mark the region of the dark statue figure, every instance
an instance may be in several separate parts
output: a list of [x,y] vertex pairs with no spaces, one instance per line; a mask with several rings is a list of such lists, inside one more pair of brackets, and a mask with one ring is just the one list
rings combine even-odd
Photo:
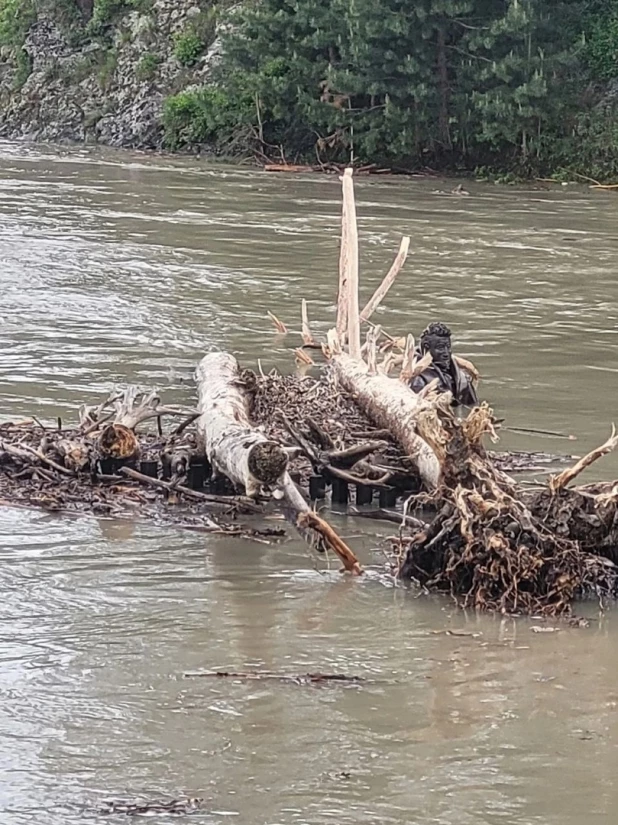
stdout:
[[452,356],[451,343],[451,331],[444,323],[433,322],[422,333],[417,351],[417,358],[428,352],[432,353],[433,363],[411,382],[411,387],[415,392],[419,392],[428,384],[435,379],[439,379],[439,389],[444,392],[449,391],[453,394],[453,400],[456,405],[475,406],[478,402],[478,397],[471,379],[458,365]]

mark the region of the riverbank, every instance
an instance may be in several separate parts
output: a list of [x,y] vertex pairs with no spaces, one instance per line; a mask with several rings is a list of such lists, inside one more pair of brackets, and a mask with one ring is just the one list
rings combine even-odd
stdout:
[[[106,146],[214,158],[233,163],[250,162],[287,168],[300,164],[304,171],[336,171],[359,147],[327,146],[322,139],[300,147],[293,136],[270,137],[262,105],[248,113],[246,94],[232,95],[226,84],[213,87],[213,73],[221,58],[220,32],[225,20],[225,6],[214,6],[210,0],[75,0],[52,3],[42,0],[33,13],[27,3],[19,5],[21,12],[7,23],[7,2],[0,2],[0,139]],[[618,166],[614,158],[615,82],[596,83],[581,114],[582,122],[563,140],[546,134],[542,148],[525,156],[507,145],[495,150],[461,152],[454,145],[448,152],[428,150],[401,161],[376,148],[373,155],[361,155],[356,165],[371,174],[448,175],[510,184],[540,178],[558,182],[588,179],[597,185],[615,180]]]

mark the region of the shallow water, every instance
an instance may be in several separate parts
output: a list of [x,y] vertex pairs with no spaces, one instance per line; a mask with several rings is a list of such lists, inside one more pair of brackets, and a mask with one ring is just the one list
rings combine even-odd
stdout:
[[[613,777],[618,738],[618,625],[615,611],[603,616],[590,604],[591,627],[536,634],[533,622],[464,615],[440,599],[416,598],[371,576],[356,582],[316,571],[298,540],[273,548],[129,522],[64,518],[4,508],[0,512],[0,813],[2,824],[125,821],[95,812],[106,798],[203,795],[205,812],[175,821],[264,825],[375,823],[614,825],[618,816],[618,794]],[[174,159],[0,144],[0,410],[3,416],[72,417],[79,403],[93,402],[118,383],[158,384],[165,400],[191,403],[194,388],[187,381],[199,356],[212,348],[229,348],[246,363],[293,370],[292,340],[275,336],[266,315],[269,309],[297,330],[300,300],[307,297],[315,332],[325,332],[333,318],[340,188],[336,178],[277,176]],[[616,413],[618,344],[617,196],[581,188],[509,188],[470,183],[470,197],[451,196],[452,181],[364,179],[357,181],[363,291],[367,298],[390,264],[402,232],[412,235],[410,258],[379,316],[389,331],[419,331],[432,319],[451,324],[459,352],[473,359],[484,375],[482,392],[511,425],[574,432],[577,443],[507,434],[503,445],[513,449],[585,450],[605,439]],[[338,671],[367,677],[363,686],[307,686],[182,678],[187,671],[255,667],[291,672]],[[375,524],[347,521],[342,527],[366,562],[380,563]],[[609,456],[588,472],[588,478],[618,478],[618,456]],[[447,636],[449,627],[472,635]]]

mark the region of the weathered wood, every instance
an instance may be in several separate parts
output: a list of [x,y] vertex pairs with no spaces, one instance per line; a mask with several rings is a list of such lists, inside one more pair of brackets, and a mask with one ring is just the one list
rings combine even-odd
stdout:
[[116,413],[113,423],[122,425],[133,431],[141,422],[166,415],[176,415],[187,416],[196,411],[160,405],[160,397],[155,389],[147,394],[142,393],[134,386],[130,386],[122,395],[113,400]]
[[307,301],[303,298],[301,302],[301,308],[302,338],[304,346],[313,347],[317,347],[317,344],[311,330],[308,316]]
[[[440,463],[430,447],[416,432],[415,417],[424,400],[400,381],[388,378],[388,372],[395,363],[395,357],[389,349],[381,366],[376,366],[378,328],[369,332],[367,344],[367,364],[362,360],[359,335],[360,319],[358,304],[358,239],[352,170],[347,168],[342,178],[343,202],[340,259],[340,276],[336,328],[327,334],[328,345],[326,352],[341,386],[354,397],[360,408],[375,424],[388,430],[415,463],[421,478],[429,489],[436,489],[440,478]],[[401,267],[396,262],[385,280],[387,287]],[[380,295],[387,291],[379,289],[368,306],[369,311],[379,303]],[[405,259],[408,244],[404,242],[400,251],[401,265]],[[345,343],[342,332],[347,329],[349,353],[342,350]]]
[[278,443],[269,439],[250,423],[248,399],[245,386],[241,380],[236,359],[228,353],[210,353],[202,359],[197,368],[198,408],[201,414],[197,421],[198,437],[214,472],[227,476],[234,484],[244,487],[247,495],[253,498],[268,495],[279,501],[284,514],[306,539],[314,541],[319,538],[339,556],[348,570],[355,573],[361,572],[355,556],[331,528],[326,529],[322,520],[313,518],[313,512],[288,474],[288,451]]
[[615,427],[612,425],[612,433],[606,442],[602,445],[596,448],[583,457],[572,467],[565,469],[559,474],[551,478],[549,482],[549,488],[553,495],[563,489],[569,484],[588,467],[597,460],[614,450],[618,445],[618,438]]
[[359,302],[359,263],[358,234],[352,168],[347,168],[342,178],[343,188],[342,233],[340,265],[343,271],[344,286],[343,294],[339,296],[339,303],[346,302],[347,306],[347,335],[349,350],[352,357],[361,358]]
[[62,459],[66,468],[79,472],[85,471],[89,465],[90,459],[90,449],[88,444],[84,441],[80,441],[73,439],[62,439],[57,441],[55,447],[59,455]]
[[416,431],[416,416],[423,403],[423,399],[400,381],[381,374],[370,375],[368,365],[344,352],[332,353],[331,364],[343,389],[352,394],[360,408],[377,426],[386,430],[396,439],[413,461],[418,469],[421,478],[429,489],[434,489],[438,484],[440,476],[440,465],[434,452]]
[[203,358],[197,369],[198,397],[198,408],[201,414],[197,422],[198,433],[208,459],[214,471],[226,475],[233,483],[245,488],[247,496],[254,498],[272,493],[287,473],[288,453],[277,443],[268,439],[263,433],[251,426],[249,419],[247,400],[244,389],[239,381],[239,370],[236,358],[226,353],[211,353]]
[[406,260],[410,243],[410,237],[404,236],[401,241],[398,253],[391,267],[382,281],[360,314],[360,321],[367,321],[378,307],[390,289]]

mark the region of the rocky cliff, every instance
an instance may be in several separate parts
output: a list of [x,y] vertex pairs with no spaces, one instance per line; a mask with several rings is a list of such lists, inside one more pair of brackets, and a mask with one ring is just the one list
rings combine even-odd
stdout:
[[2,46],[0,53],[0,137],[52,141],[96,142],[107,145],[137,148],[160,148],[163,143],[162,107],[166,98],[205,80],[218,53],[218,42],[215,37],[216,20],[210,0],[144,0],[139,3],[117,3],[108,19],[96,19],[97,3],[89,5],[82,0],[68,19],[57,14],[53,4],[47,11],[39,7],[25,28],[21,41]]

